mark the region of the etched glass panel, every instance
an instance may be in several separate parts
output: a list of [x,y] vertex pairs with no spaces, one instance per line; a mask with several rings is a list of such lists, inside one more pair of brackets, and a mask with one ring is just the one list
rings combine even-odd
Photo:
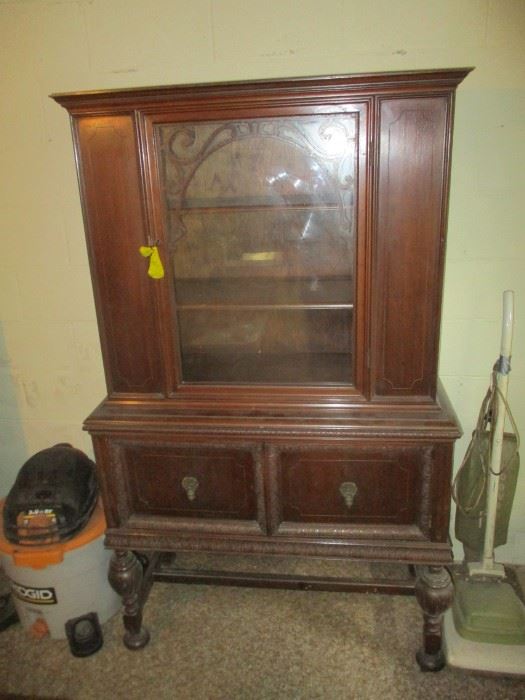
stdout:
[[353,384],[353,358],[355,223],[355,198],[357,174],[356,114],[345,114],[266,118],[219,122],[157,124],[155,135],[163,193],[170,261],[173,274],[183,382],[274,384]]

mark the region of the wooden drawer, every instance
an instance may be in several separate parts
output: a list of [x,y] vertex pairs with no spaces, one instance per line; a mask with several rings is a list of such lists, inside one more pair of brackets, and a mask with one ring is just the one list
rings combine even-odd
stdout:
[[419,523],[424,514],[421,506],[425,488],[429,487],[430,456],[431,448],[418,447],[378,447],[358,448],[273,448],[271,501],[272,505],[272,522],[274,531],[285,531],[291,528],[295,532],[294,524],[312,524],[305,532],[315,529],[320,533],[324,523],[327,527],[357,524],[384,525],[410,525]]
[[262,491],[259,452],[257,448],[231,446],[223,447],[188,443],[171,445],[121,445],[120,450],[127,486],[130,513],[173,516],[183,518],[213,519],[253,521],[260,519],[258,495]]

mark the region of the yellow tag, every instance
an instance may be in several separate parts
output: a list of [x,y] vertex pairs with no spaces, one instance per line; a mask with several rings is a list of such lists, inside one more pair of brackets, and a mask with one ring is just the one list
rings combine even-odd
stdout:
[[164,270],[157,246],[142,246],[138,249],[141,255],[146,258],[150,258],[149,268],[148,269],[148,275],[154,279],[160,279],[164,277]]
[[262,252],[247,253],[243,253],[242,258],[243,260],[253,262],[268,262],[278,260],[282,257],[281,253],[276,251],[260,251]]

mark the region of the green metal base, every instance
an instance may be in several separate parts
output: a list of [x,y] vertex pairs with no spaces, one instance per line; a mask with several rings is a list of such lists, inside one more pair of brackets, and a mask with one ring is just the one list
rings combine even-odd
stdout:
[[500,580],[472,579],[466,580],[459,579],[455,581],[455,596],[452,612],[455,627],[459,635],[465,639],[476,642],[507,645],[525,645],[525,607],[510,584]]

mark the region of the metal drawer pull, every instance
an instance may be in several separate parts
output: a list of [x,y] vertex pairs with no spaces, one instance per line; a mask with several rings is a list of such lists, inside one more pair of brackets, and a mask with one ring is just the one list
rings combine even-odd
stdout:
[[339,491],[344,500],[347,507],[349,509],[352,507],[354,499],[357,493],[357,485],[353,482],[343,482],[340,486]]
[[181,483],[182,487],[186,493],[187,497],[189,501],[193,501],[195,498],[197,489],[199,485],[198,481],[195,477],[187,476],[183,478]]

